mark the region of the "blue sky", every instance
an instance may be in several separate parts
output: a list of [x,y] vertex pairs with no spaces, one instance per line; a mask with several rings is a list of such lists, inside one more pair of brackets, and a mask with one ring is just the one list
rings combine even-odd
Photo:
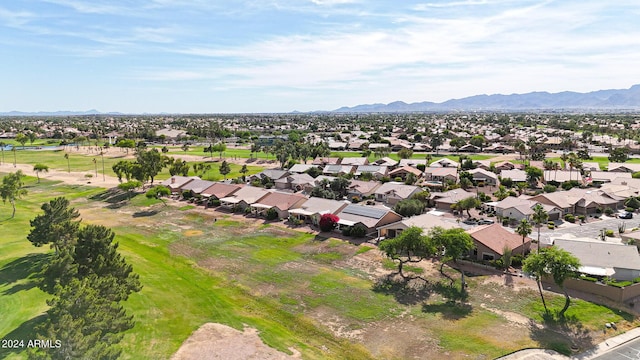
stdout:
[[583,92],[614,88],[627,88],[640,81],[640,3],[636,0],[574,0],[552,1],[520,0],[389,1],[339,0],[13,0],[0,2],[0,111],[100,110],[130,113],[159,112],[188,113],[275,112],[326,110],[366,103],[440,101],[479,94],[575,91]]

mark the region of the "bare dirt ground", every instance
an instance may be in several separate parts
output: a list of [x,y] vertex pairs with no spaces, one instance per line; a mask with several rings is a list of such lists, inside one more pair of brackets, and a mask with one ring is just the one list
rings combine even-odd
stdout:
[[269,347],[262,342],[256,329],[245,327],[243,332],[224,325],[215,323],[206,323],[197,330],[187,339],[176,353],[170,358],[173,360],[189,360],[193,359],[204,360],[214,359],[235,360],[255,359],[258,360],[275,360],[296,359],[300,358],[300,353],[293,349],[289,349],[294,355],[289,355]]
[[[94,177],[90,178],[84,177],[88,172],[68,172],[51,169],[48,172],[39,174],[39,178],[48,180],[61,181],[68,184],[77,185],[87,185],[108,188],[116,187],[119,183],[117,177],[105,176],[103,180],[102,174],[98,174],[97,178]],[[5,164],[0,165],[0,172],[13,172],[20,170],[27,175],[35,177],[38,175],[33,170],[33,166],[26,164],[16,164],[16,165],[4,163]]]

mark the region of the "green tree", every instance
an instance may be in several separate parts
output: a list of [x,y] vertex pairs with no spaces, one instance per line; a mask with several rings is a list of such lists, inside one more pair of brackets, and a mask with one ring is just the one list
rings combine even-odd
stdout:
[[501,185],[500,184],[498,188],[493,194],[499,201],[503,200],[509,196],[509,192],[507,190],[505,186]]
[[[433,244],[444,252],[444,258],[443,258],[440,270],[442,273],[442,265],[446,260],[450,260],[455,263],[462,257],[475,247],[473,240],[470,235],[460,228],[444,229],[440,227],[436,227],[431,230],[429,235]],[[464,292],[465,287],[464,272],[465,271],[459,270],[461,274],[461,291]]]
[[532,227],[528,220],[526,218],[522,218],[515,230],[515,233],[522,236],[522,254],[524,257],[525,253],[525,238],[532,233]]
[[486,138],[482,135],[474,135],[469,141],[470,144],[480,148],[481,153],[482,152],[485,144],[486,144]]
[[181,150],[185,152],[186,153],[189,149],[189,145],[186,143],[185,143],[181,146]]
[[548,219],[548,213],[546,212],[541,204],[537,204],[532,208],[534,211],[534,215],[533,213],[532,218],[537,228],[537,250],[539,253],[540,249],[540,232],[542,224],[546,224],[546,223]]
[[150,188],[145,194],[146,197],[150,199],[153,198],[160,200],[164,205],[165,206],[167,206],[166,202],[163,198],[163,197],[167,197],[171,195],[171,190],[164,186],[161,185]]
[[142,186],[141,182],[137,180],[133,180],[123,183],[119,183],[118,188],[124,191],[127,191],[128,195],[128,198],[131,199],[133,191],[138,188]]
[[22,145],[23,149],[24,149],[25,144],[28,140],[28,136],[23,133],[18,133],[16,136],[15,140]]
[[397,154],[399,158],[404,159],[410,159],[413,154],[413,150],[405,148],[404,148],[400,150],[399,150]]
[[16,200],[27,194],[27,190],[22,187],[24,187],[24,183],[23,179],[26,175],[25,176],[20,169],[16,172],[4,176],[2,180],[2,185],[0,185],[0,197],[2,197],[3,203],[9,202],[12,207],[12,213],[11,218],[14,219],[16,211],[16,206],[15,204]]
[[456,209],[460,211],[466,211],[469,218],[471,218],[470,209],[480,206],[482,204],[480,200],[474,196],[472,196],[467,198],[460,200],[454,204]]
[[136,156],[137,162],[141,167],[143,175],[143,181],[150,177],[151,180],[151,184],[153,184],[155,178],[162,170],[167,164],[167,157],[163,156],[156,148],[149,150],[142,150],[138,152]]
[[401,215],[405,217],[410,217],[416,215],[422,214],[425,208],[425,204],[419,200],[415,199],[406,199],[398,202],[394,207],[394,211]]
[[34,141],[38,139],[38,134],[32,131],[31,130],[28,134],[27,132],[27,137],[31,145],[33,145]]
[[74,244],[79,227],[80,221],[76,220],[80,215],[76,209],[69,207],[70,203],[69,200],[63,197],[58,197],[40,206],[44,213],[37,216],[29,222],[32,228],[27,238],[34,246],[39,247],[45,244],[51,244],[51,247],[55,249],[55,253],[58,254],[63,250]]
[[548,309],[546,305],[542,291],[541,280],[546,277],[552,277],[555,284],[562,289],[565,297],[565,302],[564,306],[558,314],[560,318],[564,317],[566,311],[570,305],[570,298],[564,286],[565,280],[578,277],[578,270],[581,265],[579,260],[567,251],[556,247],[548,247],[543,249],[538,253],[530,255],[523,263],[523,270],[528,273],[533,274],[537,281],[542,301],[546,312],[548,313]]
[[129,149],[133,149],[137,147],[136,146],[135,140],[131,139],[120,139],[116,144],[117,147],[123,148],[125,149],[127,154],[129,153]]
[[536,187],[538,182],[543,176],[543,171],[540,169],[536,167],[528,166],[525,171],[528,183],[529,183],[532,188]]
[[460,137],[457,137],[450,140],[450,146],[454,147],[456,152],[463,146],[466,145],[466,140]]
[[171,176],[177,175],[188,176],[189,171],[190,167],[188,163],[186,161],[179,159],[173,158],[169,158],[172,159],[168,161],[169,167],[169,172]]
[[245,181],[246,174],[249,172],[248,168],[246,164],[245,165],[244,163],[239,172],[243,175],[242,176],[243,181]]
[[609,155],[608,158],[610,162],[621,162],[619,163],[626,162],[628,159],[629,149],[625,147],[619,147],[621,148],[616,148],[611,150]]
[[398,273],[404,278],[408,278],[403,272],[403,266],[408,263],[416,263],[428,257],[432,256],[435,252],[435,248],[427,236],[423,235],[421,228],[413,226],[402,231],[399,236],[392,239],[387,239],[382,241],[379,246],[380,250],[388,257],[394,261],[398,261]]
[[34,165],[33,170],[36,173],[37,177],[37,182],[40,183],[40,181],[39,174],[42,172],[47,172],[49,171],[49,167],[47,165],[39,163],[38,163]]
[[223,176],[226,181],[227,175],[231,172],[231,168],[229,164],[225,161],[223,161],[220,166],[219,169],[220,174],[224,175]]
[[473,186],[473,182],[467,178],[466,177],[460,179],[460,187],[465,190]]
[[220,142],[216,144],[211,146],[212,153],[213,152],[217,152],[219,153],[219,157],[222,158],[222,154],[226,151],[226,144],[222,143],[224,142]]
[[130,181],[132,177],[132,173],[133,163],[130,161],[125,160],[121,160],[113,165],[112,164],[112,169],[116,175],[119,181],[121,182],[123,177],[124,176],[127,181]]

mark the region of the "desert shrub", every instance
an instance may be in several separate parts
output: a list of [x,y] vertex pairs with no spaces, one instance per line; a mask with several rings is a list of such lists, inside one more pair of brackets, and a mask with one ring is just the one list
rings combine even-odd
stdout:
[[578,218],[580,221],[580,222],[584,223],[586,220],[586,216],[584,215],[579,215]]
[[267,210],[265,216],[267,220],[274,220],[278,218],[278,214],[276,210],[273,208],[271,208]]
[[544,186],[543,191],[546,193],[552,193],[556,191],[558,187],[548,184]]
[[524,256],[521,254],[514,254],[511,260],[512,267],[518,267],[522,266],[522,263],[524,259]]
[[608,216],[612,216],[614,212],[613,209],[609,208],[607,208],[604,210],[604,214]]
[[575,223],[575,219],[576,220],[574,215],[572,214],[567,214],[564,216],[564,220],[571,223]]
[[364,226],[357,225],[352,228],[351,233],[350,235],[354,237],[360,238],[365,236],[366,234],[366,228],[362,227]]
[[611,229],[606,229],[605,232],[605,236],[608,237],[614,237],[614,231]]

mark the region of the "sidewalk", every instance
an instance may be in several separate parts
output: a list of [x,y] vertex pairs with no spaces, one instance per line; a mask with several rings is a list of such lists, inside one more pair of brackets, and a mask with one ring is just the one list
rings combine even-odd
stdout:
[[501,357],[495,360],[567,360],[571,359],[576,360],[589,360],[594,358],[614,349],[616,347],[630,341],[640,337],[640,328],[635,328],[625,333],[612,338],[608,339],[594,347],[594,348],[583,353],[570,357],[562,355],[552,350],[538,349],[526,349]]

